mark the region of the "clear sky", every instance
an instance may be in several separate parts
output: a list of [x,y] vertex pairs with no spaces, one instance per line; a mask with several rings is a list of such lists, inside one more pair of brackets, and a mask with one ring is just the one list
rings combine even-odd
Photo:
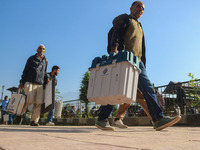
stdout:
[[[51,68],[54,64],[60,66],[60,73],[58,76],[58,87],[64,100],[70,100],[78,98],[81,79],[91,64],[93,58],[106,54],[107,40],[107,34],[112,25],[113,18],[123,13],[129,13],[129,8],[133,1],[131,0],[40,0],[0,0],[0,54],[1,52],[0,67],[1,71],[0,78],[0,93],[2,90],[2,85],[5,85],[5,89],[9,88],[13,86],[18,86],[21,75],[28,57],[36,53],[37,46],[43,43],[46,47],[46,51],[45,55],[49,61],[48,66],[48,71],[51,71]],[[200,13],[200,0],[144,0],[145,6],[144,15],[139,19],[143,26],[146,42],[147,64],[147,69],[149,77],[156,86],[165,85],[172,81],[186,81],[190,79],[187,75],[191,71],[198,79],[200,68],[199,61],[200,51],[199,49],[200,21],[199,17]],[[10,96],[10,92],[5,90],[4,95]]]

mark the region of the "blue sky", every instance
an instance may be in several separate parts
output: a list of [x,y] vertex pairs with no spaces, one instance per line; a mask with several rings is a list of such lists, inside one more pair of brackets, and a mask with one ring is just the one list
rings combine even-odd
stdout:
[[[0,0],[0,16],[1,20],[0,31],[0,51],[1,55],[0,64],[1,71],[0,78],[0,93],[2,89],[2,85],[5,85],[5,89],[14,86],[18,86],[21,75],[28,57],[36,53],[37,46],[43,43],[46,47],[46,51],[45,55],[49,61],[48,66],[48,71],[50,71],[52,66],[56,65],[60,66],[60,73],[58,76],[58,87],[64,100],[78,99],[79,90],[81,79],[91,64],[93,58],[106,54],[107,40],[107,34],[112,25],[112,19],[118,15],[125,13],[129,13],[129,8],[133,1],[127,0],[72,0],[28,0],[14,0],[6,1]],[[142,23],[146,40],[147,62],[147,69],[149,77],[156,86],[165,85],[172,81],[186,81],[190,79],[187,75],[190,71],[199,79],[199,72],[200,68],[199,61],[200,52],[199,48],[200,22],[199,16],[200,12],[200,0],[194,0],[190,1],[186,0],[144,0],[145,6],[145,10],[140,22]],[[10,96],[10,92],[5,90],[3,93]]]

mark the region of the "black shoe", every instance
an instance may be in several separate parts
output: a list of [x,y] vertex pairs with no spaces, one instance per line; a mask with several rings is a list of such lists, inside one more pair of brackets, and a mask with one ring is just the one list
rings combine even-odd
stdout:
[[34,121],[31,121],[30,126],[39,126],[39,123],[35,123]]

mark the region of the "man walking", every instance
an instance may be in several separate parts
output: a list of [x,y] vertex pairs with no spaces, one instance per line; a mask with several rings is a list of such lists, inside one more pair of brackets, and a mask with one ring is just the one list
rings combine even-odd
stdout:
[[48,119],[47,117],[46,125],[50,126],[54,126],[55,124],[53,122],[54,111],[55,111],[54,107],[54,103],[56,99],[56,91],[57,81],[56,77],[59,73],[60,68],[59,67],[55,65],[54,67],[53,65],[51,72],[46,75],[45,79],[47,83],[50,81],[52,81],[52,99],[53,99],[52,101],[53,103],[51,108],[49,109],[51,109],[48,114]]
[[38,122],[40,117],[41,109],[41,105],[43,102],[43,89],[44,77],[46,73],[47,64],[47,60],[44,55],[45,51],[45,46],[43,45],[39,45],[37,49],[37,53],[29,58],[26,63],[20,82],[19,88],[23,88],[24,86],[24,92],[27,97],[27,102],[23,109],[22,114],[24,114],[26,110],[29,105],[34,104],[32,111],[31,123],[29,124],[32,126],[39,126]]
[[[149,79],[147,75],[145,64],[146,64],[145,50],[145,46],[143,30],[141,26],[141,23],[137,20],[142,16],[145,7],[143,2],[139,1],[136,1],[132,3],[130,10],[131,14],[129,16],[125,14],[121,15],[117,17],[113,20],[113,29],[114,29],[111,42],[111,52],[119,53],[118,52],[118,50],[122,50],[120,45],[122,42],[122,38],[123,40],[123,49],[129,51],[130,51],[136,56],[137,56],[140,62],[139,67],[141,70],[138,81],[138,87],[144,96],[145,99],[148,107],[148,109],[154,123],[154,128],[158,131],[173,125],[178,122],[181,118],[181,116],[171,117],[169,117],[163,116],[163,112],[162,110],[157,103],[156,97],[152,84]],[[99,128],[103,130],[114,130],[109,124],[107,120],[114,106],[110,105],[105,105],[107,106],[102,106],[100,107],[100,111],[96,125]],[[125,18],[128,18],[129,22],[128,25],[124,23]],[[124,34],[123,32],[126,26],[128,28]]]

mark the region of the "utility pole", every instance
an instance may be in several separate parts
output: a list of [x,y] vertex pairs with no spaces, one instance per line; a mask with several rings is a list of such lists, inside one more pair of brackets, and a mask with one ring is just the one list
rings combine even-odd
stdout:
[[3,95],[5,86],[3,84],[2,89],[1,102],[3,99]]
[[81,99],[80,102],[80,118],[82,118],[82,110]]

